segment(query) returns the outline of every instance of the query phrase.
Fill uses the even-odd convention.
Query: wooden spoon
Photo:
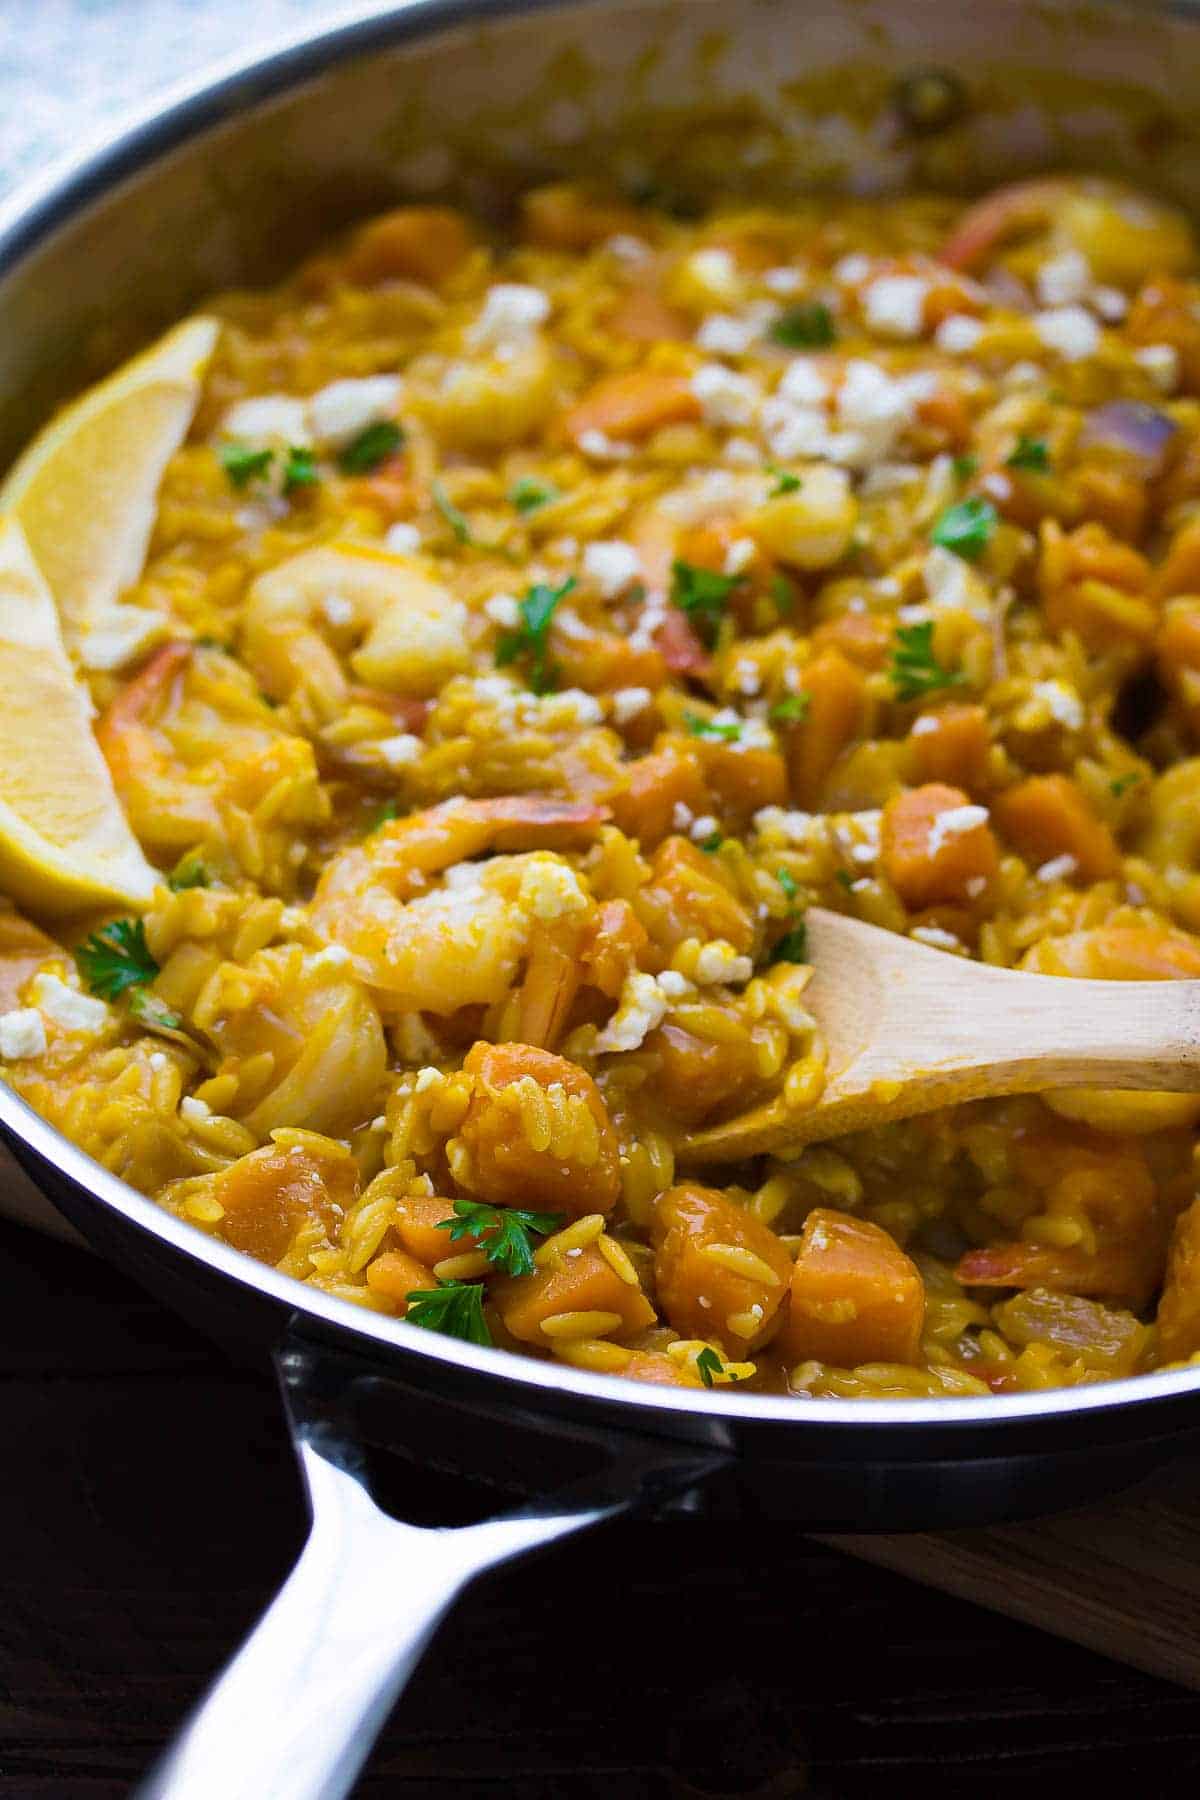
[[[1085,1086],[1200,1092],[1200,980],[1154,981],[1082,980],[1009,971],[960,958],[821,908],[806,913],[809,953],[815,972],[804,999],[818,1021],[828,1049],[826,1086],[815,1107],[790,1111],[781,1098],[687,1137],[677,1148],[681,1162],[730,1161],[762,1152],[788,1153],[809,1143],[984,1097]]]

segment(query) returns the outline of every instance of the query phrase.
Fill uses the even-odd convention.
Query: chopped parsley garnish
[[[93,993],[107,1000],[115,1000],[129,988],[146,985],[157,976],[160,967],[147,946],[143,920],[124,918],[98,928],[75,952],[75,959],[81,975]]]
[[[406,1321],[415,1325],[482,1346],[491,1346],[492,1340],[483,1312],[483,1288],[477,1283],[443,1282],[434,1290],[413,1290],[407,1296]]]
[[[794,878],[786,868],[779,868],[776,872],[776,878],[786,897],[790,900],[794,900],[798,892],[798,886]]]
[[[367,426],[347,443],[339,453],[338,464],[343,473],[356,475],[369,474],[404,444],[404,432],[395,420],[379,420]]]
[[[721,574],[676,558],[672,566],[671,602],[686,614],[707,646],[712,648],[729,598],[741,582],[742,576]]]
[[[1142,776],[1138,771],[1130,771],[1110,782],[1110,792],[1115,797],[1119,797],[1141,782]]]
[[[387,823],[394,821],[398,816],[398,809],[397,802],[393,799],[389,799],[378,806],[371,815],[367,823],[365,835],[371,835]]]
[[[903,702],[921,698],[945,688],[962,684],[964,678],[960,672],[948,670],[937,661],[932,644],[934,626],[932,620],[897,629],[888,673],[897,699]]]
[[[519,603],[522,622],[516,629],[503,635],[496,646],[495,661],[498,666],[503,666],[526,657],[529,664],[529,684],[535,693],[545,693],[553,684],[553,673],[548,664],[548,633],[557,606],[577,585],[574,577],[570,577],[555,589],[542,582],[532,585]]]
[[[768,497],[772,498],[793,493],[799,490],[802,484],[801,478],[793,473],[773,465],[768,465],[768,471],[774,478],[775,485],[770,489]]]
[[[726,1371],[720,1357],[715,1350],[706,1346],[696,1357],[695,1368],[706,1388],[712,1388],[715,1376],[723,1375]]]
[[[742,725],[732,722],[724,722],[707,718],[686,710],[683,715],[683,720],[689,734],[694,737],[708,741],[735,742],[741,738]]]
[[[546,505],[560,497],[560,492],[553,484],[540,482],[531,477],[522,477],[510,488],[508,499],[519,514],[526,515]]]
[[[240,490],[248,486],[251,481],[265,476],[271,467],[274,452],[269,448],[257,450],[240,441],[232,440],[218,446],[217,454],[220,464],[233,486]]]
[[[829,347],[835,340],[835,330],[832,316],[828,308],[820,302],[798,304],[782,313],[769,330],[774,341],[788,348],[808,349]]]
[[[798,920],[773,947],[767,959],[770,965],[782,962],[803,963],[806,957],[807,943],[807,930],[803,920]]]
[[[211,885],[212,879],[210,872],[194,852],[189,852],[182,857],[168,878],[168,887],[173,893],[195,888],[206,888]]]
[[[700,842],[699,848],[706,854],[713,854],[719,849],[724,841],[719,831],[715,831]]]
[[[129,997],[129,1010],[132,1017],[147,1030],[162,1032],[179,1032],[183,1026],[183,1016],[149,992],[144,986],[139,985],[132,988]]]
[[[979,466],[978,457],[973,453],[964,453],[954,457],[952,467],[955,479],[962,484],[973,477],[977,471]]]
[[[489,1261],[511,1276],[531,1274],[535,1267],[530,1240],[531,1234],[546,1238],[563,1225],[565,1215],[492,1206],[467,1200],[456,1200],[453,1204],[454,1216],[437,1222],[437,1228],[448,1231],[452,1243],[470,1235],[479,1240],[479,1248]]]
[[[431,483],[431,494],[435,507],[450,528],[457,542],[464,545],[473,545],[475,541],[469,522],[461,510],[451,502],[441,482],[436,480]]]
[[[283,492],[285,496],[300,488],[314,485],[319,480],[314,453],[311,449],[301,446],[289,446],[284,459],[283,470]]]
[[[789,615],[795,606],[796,590],[791,581],[783,573],[778,573],[771,579],[770,596],[780,614]]]
[[[787,695],[770,707],[768,715],[769,722],[788,725],[802,723],[807,716],[812,696],[804,690]]]
[[[855,884],[855,878],[848,870],[841,868],[835,872],[835,880],[848,892],[852,892]]]
[[[983,554],[998,524],[998,514],[991,502],[981,497],[975,496],[959,502],[943,512],[933,528],[932,541],[968,561],[975,561]]]
[[[1006,460],[1006,467],[1032,472],[1046,473],[1051,467],[1048,447],[1045,440],[1021,433],[1014,448]]]

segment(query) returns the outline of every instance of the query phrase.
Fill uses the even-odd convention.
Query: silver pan
[[[481,0],[411,0],[407,6],[367,9],[187,88],[0,207],[0,466],[58,402],[93,375],[98,342],[116,358],[216,286],[271,281],[329,230],[399,196],[443,192],[490,211],[531,177],[595,170],[686,197],[717,182],[775,194],[825,184],[875,192],[912,182],[987,185],[1053,164],[1113,170],[1193,204],[1200,196],[1200,24],[1191,12],[1026,0],[815,1],[592,0],[501,8]],[[169,1800],[330,1800],[347,1792],[387,1712],[453,1597],[482,1570],[635,1508],[665,1516],[702,1506],[795,1526],[863,1531],[977,1523],[1062,1508],[1128,1485],[1200,1440],[1200,1369],[1064,1392],[982,1400],[845,1403],[653,1389],[449,1341],[315,1293],[190,1230],[88,1159],[0,1085],[0,1133],[31,1177],[93,1245],[225,1342],[276,1364],[314,1517],[309,1543],[277,1599],[142,1792]],[[452,1474],[455,1511],[432,1521],[397,1518],[374,1499],[366,1447],[380,1445]],[[896,78],[932,61],[961,78],[969,107],[948,140],[898,132],[889,97]]]

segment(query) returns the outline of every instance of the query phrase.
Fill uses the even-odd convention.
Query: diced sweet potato
[[[376,1256],[366,1269],[366,1283],[371,1292],[389,1301],[401,1316],[407,1311],[408,1295],[417,1291],[430,1291],[436,1288],[437,1280],[429,1267],[407,1252],[391,1250]]]
[[[617,196],[583,183],[555,183],[536,188],[524,196],[521,209],[524,234],[533,242],[547,248],[576,252],[590,250],[614,236],[639,234],[644,231],[645,219],[638,211]]]
[[[1024,958],[1021,967],[1030,972],[1084,978],[1114,980],[1158,980],[1200,977],[1200,940],[1182,931],[1158,926],[1107,926],[1041,939]]]
[[[686,1366],[659,1352],[640,1351],[631,1353],[629,1360],[619,1372],[623,1378],[635,1380],[650,1384],[680,1386],[693,1388],[702,1385],[690,1373]]]
[[[635,839],[647,854],[675,829],[675,807],[684,805],[692,815],[700,816],[709,810],[710,796],[701,772],[699,759],[693,747],[668,742],[658,749],[625,765],[625,787],[610,797],[610,804],[615,823],[629,836]]]
[[[647,343],[684,340],[691,336],[691,322],[685,314],[668,303],[655,286],[640,282],[626,289],[604,320],[605,328],[618,337],[634,342]]]
[[[792,1362],[816,1360],[846,1369],[874,1362],[913,1364],[917,1362],[925,1309],[924,1285],[914,1263],[887,1232],[871,1223],[831,1209],[818,1208],[808,1215],[792,1277],[788,1312],[778,1344]]]
[[[754,1044],[748,1032],[731,1018],[725,1034],[718,1040],[702,1037],[676,1022],[664,1024],[649,1035],[644,1046],[660,1060],[655,1085],[656,1096],[672,1115],[689,1125],[699,1124],[720,1106],[732,1110],[747,1101],[752,1090],[761,1084]]]
[[[688,840],[674,835],[660,845],[652,861],[651,879],[637,894],[633,903],[643,923],[658,944],[671,949],[688,938],[725,939],[740,953],[748,952],[754,942],[754,922],[747,909],[726,884],[713,860]]]
[[[583,982],[614,999],[618,996],[625,979],[637,966],[648,945],[647,933],[626,900],[617,899],[604,903],[589,920],[578,949]]]
[[[673,1187],[658,1200],[652,1231],[655,1245],[655,1278],[659,1302],[673,1327],[685,1336],[712,1339],[738,1355],[766,1341],[787,1294],[792,1262],[786,1248],[771,1229],[718,1191],[692,1183]]]
[[[593,1242],[577,1254],[563,1257],[557,1267],[542,1268],[529,1275],[501,1279],[492,1285],[491,1295],[510,1334],[523,1342],[545,1345],[554,1340],[541,1329],[545,1320],[567,1313],[616,1314],[619,1323],[601,1334],[633,1334],[655,1323],[656,1313],[640,1286],[624,1281]]]
[[[339,1144],[306,1133],[306,1141],[281,1147],[273,1143],[237,1160],[217,1177],[213,1194],[224,1210],[219,1233],[234,1247],[271,1265],[281,1261],[300,1227],[317,1220],[332,1234],[339,1218],[358,1196],[358,1169],[352,1155]]]
[[[766,806],[786,804],[788,792],[787,766],[782,755],[772,748],[750,746],[743,749],[734,743],[700,741],[696,749],[705,782],[719,802],[718,810],[744,820]]]
[[[978,705],[948,703],[916,720],[908,738],[911,776],[916,783],[946,783],[976,794],[987,785],[990,739],[986,711]]]
[[[662,651],[654,646],[639,645],[615,633],[599,632],[587,637],[569,636],[561,631],[552,634],[553,661],[561,676],[562,686],[579,686],[598,694],[628,687],[640,687],[655,691],[666,681],[667,665]]]
[[[567,436],[577,443],[585,433],[598,432],[609,440],[639,439],[666,425],[699,419],[701,407],[686,377],[649,370],[636,370],[603,378],[587,391],[563,419]]]
[[[621,1188],[617,1139],[600,1093],[590,1076],[575,1063],[528,1044],[476,1042],[463,1063],[464,1071],[476,1077],[476,1089],[456,1140],[466,1159],[455,1166],[455,1178],[472,1194],[491,1203],[564,1213],[572,1217],[591,1212],[608,1212]]]
[[[452,209],[433,207],[400,207],[369,223],[354,236],[345,262],[350,280],[365,286],[402,278],[438,288],[461,267],[473,248],[473,238],[465,219]]]
[[[1056,774],[1029,778],[1006,791],[995,803],[994,813],[999,830],[1013,843],[1027,862],[1036,867],[1067,854],[1074,859],[1079,877],[1090,882],[1115,874],[1120,866],[1120,853],[1110,830],[1094,813],[1080,787],[1066,775]]]
[[[1182,1214],[1176,1225],[1168,1256],[1166,1279],[1158,1310],[1159,1356],[1161,1362],[1181,1361],[1200,1351],[1200,1201],[1196,1201]]]
[[[453,1201],[439,1196],[407,1195],[397,1200],[393,1229],[405,1253],[430,1267],[446,1258],[478,1249],[478,1240],[468,1234],[452,1241],[448,1229],[439,1229],[441,1221],[455,1219]]]
[[[1047,623],[1055,633],[1074,632],[1089,649],[1098,651],[1146,644],[1154,635],[1158,611],[1151,592],[1151,569],[1145,558],[1131,546],[1117,540],[1099,523],[1090,522],[1065,535],[1053,519],[1043,523],[1038,578]]]
[[[978,818],[965,791],[939,783],[931,783],[895,796],[884,808],[881,830],[880,864],[886,877],[910,911],[941,903],[969,901],[977,891],[975,883],[992,881],[999,867],[995,840],[986,819]]]
[[[873,672],[881,669],[887,660],[893,637],[893,629],[890,623],[881,617],[865,612],[846,612],[819,625],[812,634],[812,647],[819,653],[833,648],[862,669]]]
[[[863,671],[837,650],[832,648],[822,651],[803,672],[803,687],[809,698],[805,718],[787,732],[787,757],[793,798],[800,807],[814,808],[820,799],[822,788],[844,750],[865,731],[867,715],[867,684]]]

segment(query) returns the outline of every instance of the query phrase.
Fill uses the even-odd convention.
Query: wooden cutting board
[[[1031,1524],[934,1534],[826,1535],[820,1541],[926,1584],[1037,1626],[1150,1673],[1200,1692],[1200,1460],[1179,1463],[1131,1497]],[[78,1244],[82,1241],[0,1149],[0,1214]]]

